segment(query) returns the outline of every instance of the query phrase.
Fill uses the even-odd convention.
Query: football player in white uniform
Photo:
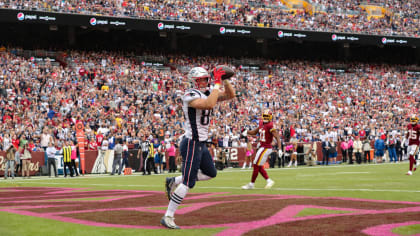
[[[207,148],[206,144],[209,134],[209,128],[211,111],[218,101],[222,101],[234,98],[235,92],[228,80],[227,72],[220,66],[213,69],[213,88],[211,92],[207,91],[203,92],[199,90],[209,90],[210,75],[207,70],[201,67],[195,67],[190,70],[188,74],[189,81],[194,87],[186,91],[182,98],[183,103],[182,107],[185,119],[184,129],[185,133],[180,145],[180,151],[182,158],[182,175],[177,177],[170,178],[166,178],[166,188],[167,196],[170,201],[166,212],[160,222],[163,226],[172,229],[179,229],[174,220],[174,215],[176,210],[190,189],[194,187],[196,181],[208,180],[215,177],[217,173],[213,160]],[[219,91],[223,81],[224,87],[224,91]]]

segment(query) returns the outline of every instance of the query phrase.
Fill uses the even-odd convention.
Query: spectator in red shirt
[[[36,147],[34,143],[33,139],[30,139],[28,145],[29,150],[34,151],[36,151]]]
[[[5,123],[9,120],[13,120],[12,117],[11,117],[9,112],[7,112],[3,117],[3,123]]]
[[[366,135],[366,131],[362,128],[359,132],[359,137],[362,139],[364,139]]]
[[[96,140],[97,146],[102,146],[102,144],[104,137],[103,135],[99,130],[98,133],[96,136]]]
[[[97,150],[98,145],[97,141],[95,141],[93,137],[89,140],[88,149],[89,150]]]
[[[16,148],[14,149],[18,150],[20,142],[20,140],[15,133],[14,135],[13,133],[12,138],[12,145]]]

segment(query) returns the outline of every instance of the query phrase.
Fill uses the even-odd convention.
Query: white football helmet
[[[207,70],[201,67],[193,67],[189,72],[187,76],[190,83],[192,85],[195,87],[199,87],[198,83],[197,85],[197,80],[203,78],[208,78],[209,81],[210,75]]]

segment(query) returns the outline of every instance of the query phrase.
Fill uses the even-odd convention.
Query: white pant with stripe
[[[263,166],[267,160],[268,156],[272,153],[272,148],[260,147],[257,152],[254,159],[253,164],[257,164],[259,166]]]

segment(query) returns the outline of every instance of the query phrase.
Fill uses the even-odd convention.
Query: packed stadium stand
[[[86,122],[88,140],[94,140],[95,136],[94,132],[101,128],[112,131],[108,135],[115,135],[131,142],[143,135],[149,135],[162,126],[167,130],[171,137],[178,137],[182,132],[183,117],[180,113],[178,98],[186,86],[184,75],[191,66],[203,66],[210,69],[215,64],[227,64],[235,68],[237,72],[234,82],[239,97],[233,102],[220,105],[219,109],[215,109],[215,117],[212,127],[214,138],[227,132],[233,139],[238,137],[242,128],[252,126],[252,121],[257,118],[267,103],[273,109],[275,118],[281,126],[293,127],[298,130],[299,137],[308,141],[323,134],[330,129],[336,129],[342,138],[353,130],[370,130],[370,135],[375,136],[384,132],[402,133],[406,118],[418,111],[420,93],[418,87],[417,75],[406,74],[408,70],[420,68],[407,67],[405,72],[396,66],[358,63],[347,64],[333,63],[321,63],[292,60],[279,61],[248,58],[237,60],[227,57],[192,57],[184,55],[146,55],[135,57],[109,52],[70,51],[66,52],[29,51],[13,48],[3,49],[0,60],[1,68],[0,77],[8,97],[3,97],[1,107],[3,116],[1,130],[4,139],[15,139],[23,134],[27,138],[35,140],[35,145],[39,145],[40,137],[44,126],[50,126],[55,137],[59,140],[70,139],[74,133],[74,125],[78,120]],[[254,71],[238,63],[250,64],[256,60],[261,67]],[[160,61],[165,58],[163,63],[154,65],[147,61]],[[219,123],[222,117],[226,117],[223,123]]]
[[[113,16],[148,19],[172,20],[186,22],[193,22],[255,26],[316,31],[327,31],[361,33],[380,35],[396,35],[416,37],[420,37],[420,18],[419,14],[420,4],[417,0],[403,1],[389,1],[385,0],[369,1],[336,1],[316,0],[312,1],[296,0],[254,1],[233,0],[229,1],[176,1],[172,0],[162,1],[125,1],[121,0],[95,1],[9,1],[0,2],[0,8],[81,14],[86,14],[102,16]]]
[[[338,1],[316,0],[311,1],[293,0],[271,1],[48,1],[4,1],[0,2],[2,36],[0,40],[0,108],[1,116],[0,135],[2,148],[18,144],[20,140],[30,140],[33,150],[41,150],[41,135],[46,132],[53,136],[57,147],[62,146],[64,141],[74,139],[76,122],[82,121],[86,128],[87,148],[96,149],[98,130],[105,134],[105,139],[112,137],[120,139],[138,148],[143,137],[155,138],[158,130],[164,130],[166,138],[176,142],[182,134],[184,119],[180,107],[179,97],[188,86],[185,79],[186,73],[194,66],[201,66],[209,70],[216,65],[225,64],[235,69],[236,74],[232,81],[237,93],[234,101],[220,104],[216,107],[210,129],[214,143],[227,138],[231,146],[238,142],[243,129],[254,127],[264,107],[272,109],[276,123],[281,131],[293,129],[298,139],[303,142],[319,141],[332,132],[337,134],[334,141],[346,140],[353,135],[361,135],[372,140],[383,135],[397,136],[402,140],[406,123],[411,115],[419,113],[420,85],[419,1]]]

